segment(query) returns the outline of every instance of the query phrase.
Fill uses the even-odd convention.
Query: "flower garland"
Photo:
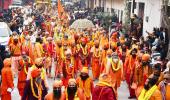
[[[31,89],[34,97],[39,98],[37,99],[41,98],[42,92],[41,84],[39,87],[38,85],[35,81],[35,84],[38,89],[38,94],[37,96],[34,90],[33,83],[33,79],[31,77]]]
[[[24,71],[27,76],[28,72],[28,70],[27,72],[25,61],[23,59],[24,67]],[[28,61],[30,64],[30,61],[31,63],[30,58],[27,58],[30,60]]]
[[[84,55],[87,55],[87,47],[86,45],[84,49],[81,44],[80,47],[81,48]]]
[[[101,54],[100,55],[100,51],[99,50],[97,54],[96,51],[97,51],[95,47],[94,53],[94,57],[99,58]]]
[[[117,71],[121,68],[120,64],[120,60],[118,60],[117,68],[115,68],[115,64],[111,59],[111,63],[113,71]]]
[[[74,75],[74,66],[71,72],[69,70],[68,65],[65,59],[66,68],[66,72],[70,75],[72,74],[73,77]],[[73,58],[71,58],[71,63],[69,64],[73,64]]]

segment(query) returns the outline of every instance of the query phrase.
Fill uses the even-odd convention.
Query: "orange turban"
[[[111,76],[105,73],[104,73],[100,75],[99,79],[99,83],[102,82],[112,83],[111,82]]]
[[[83,67],[81,71],[81,73],[87,73],[88,75],[88,68],[87,67]]]
[[[61,80],[56,80],[53,85],[53,87],[61,87],[63,84]]]
[[[120,43],[125,43],[125,39],[122,35],[122,37],[120,37]]]
[[[37,77],[41,74],[41,70],[37,68],[36,68],[32,70],[31,73],[32,78],[36,78]]]
[[[10,58],[6,58],[3,62],[4,66],[7,67],[11,66],[11,59]]]
[[[146,61],[150,60],[150,55],[148,54],[144,54],[142,57],[142,61]]]
[[[116,32],[115,31],[112,35],[113,38],[117,38],[118,33]]]
[[[111,45],[111,47],[117,48],[117,43],[116,42],[112,42]]]
[[[36,59],[35,60],[35,64],[38,65],[38,66],[43,64],[43,58],[38,58]]]

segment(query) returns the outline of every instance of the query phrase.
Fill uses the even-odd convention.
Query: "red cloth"
[[[117,100],[116,97],[116,96],[112,88],[111,87],[103,86],[96,86],[93,90],[92,96],[92,100]]]

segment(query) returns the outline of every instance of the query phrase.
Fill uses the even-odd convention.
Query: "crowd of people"
[[[21,100],[117,100],[119,95],[117,91],[123,81],[126,81],[129,91],[129,99],[137,98],[139,100],[170,100],[169,92],[170,88],[170,62],[166,59],[168,42],[168,34],[166,29],[162,28],[154,28],[153,32],[147,32],[148,34],[145,40],[141,35],[139,40],[137,34],[129,34],[128,32],[122,33],[121,31],[123,27],[119,25],[113,27],[111,34],[100,25],[94,26],[96,27],[79,30],[69,28],[69,19],[66,13],[61,17],[56,16],[52,10],[41,14],[33,13],[34,9],[25,11],[20,8],[18,9],[12,10],[12,19],[9,24],[10,27],[13,32],[9,40],[8,45],[10,53],[10,56],[6,53],[4,45],[0,47],[0,67],[2,68],[1,73],[1,100],[12,100],[11,94],[14,88],[14,77],[18,79],[17,86]],[[48,78],[52,78],[55,80],[53,84],[53,91],[48,93],[49,87]],[[55,76],[51,75],[54,70]],[[21,16],[23,16],[23,20],[21,20]],[[90,74],[92,70],[92,75]]]

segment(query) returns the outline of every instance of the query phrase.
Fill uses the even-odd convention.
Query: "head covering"
[[[112,42],[111,45],[111,47],[117,48],[117,43],[116,42]]]
[[[47,40],[48,41],[52,41],[54,39],[52,37],[48,37]]]
[[[81,39],[82,44],[83,43],[87,43],[88,41],[88,39],[84,37],[82,38]]]
[[[88,75],[88,68],[87,67],[83,67],[81,71],[81,73],[87,73]]]
[[[32,78],[36,78],[37,77],[41,74],[41,70],[37,68],[36,68],[32,70],[31,73]]]
[[[113,52],[110,48],[107,52],[107,55],[111,55]]]
[[[61,80],[56,80],[53,85],[53,87],[61,87],[63,84]]]
[[[142,61],[146,61],[150,60],[150,55],[148,54],[144,54],[142,57]]]
[[[11,66],[11,59],[9,58],[7,58],[3,61],[4,67],[8,67]]]
[[[36,59],[35,60],[35,64],[38,65],[38,66],[43,64],[43,58],[38,58]]]
[[[116,38],[118,34],[117,32],[113,32],[112,37]]]
[[[121,41],[119,42],[123,44],[124,42],[125,44],[125,37],[123,36],[121,36],[119,40]]]
[[[74,78],[70,78],[72,79],[69,79],[68,83],[74,82],[76,85],[76,80]]]
[[[99,84],[101,82],[105,82],[110,83],[111,82],[111,78],[108,74],[104,73],[100,75],[99,78]]]

